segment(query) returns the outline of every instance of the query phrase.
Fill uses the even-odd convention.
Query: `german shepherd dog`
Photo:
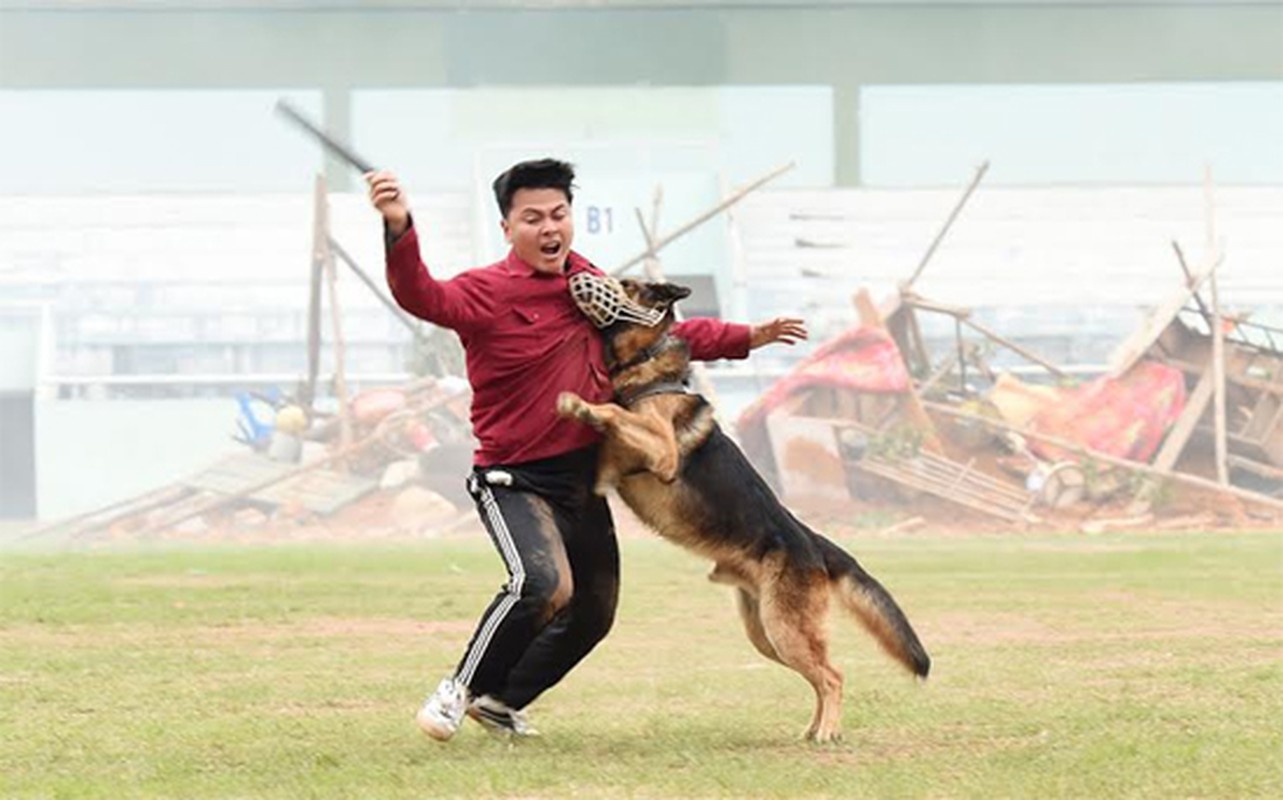
[[[613,485],[631,509],[660,535],[715,562],[709,580],[732,585],[749,641],[764,656],[800,673],[812,685],[818,701],[805,737],[824,743],[840,736],[843,675],[828,659],[827,611],[832,597],[853,614],[892,657],[921,679],[927,676],[931,661],[910,624],[890,594],[838,545],[815,532],[788,511],[730,438],[721,431],[705,398],[686,390],[690,364],[688,346],[670,333],[673,305],[691,292],[683,286],[625,280],[622,286],[633,303],[665,312],[662,321],[654,327],[618,321],[602,330],[617,403],[594,405],[569,392],[558,397],[558,412],[604,432],[596,493],[604,495]]]

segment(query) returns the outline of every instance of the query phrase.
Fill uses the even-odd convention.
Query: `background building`
[[[579,163],[578,246],[607,267],[642,249],[634,214],[662,187],[661,229],[671,230],[734,188],[786,162],[796,166],[736,209],[663,253],[669,274],[698,284],[707,310],[742,319],[802,312],[821,336],[851,321],[849,295],[862,284],[883,291],[911,272],[979,162],[992,167],[919,286],[934,298],[967,305],[1058,361],[1091,365],[1179,275],[1169,242],[1178,238],[1196,260],[1206,243],[1204,169],[1216,182],[1216,235],[1226,247],[1224,299],[1266,317],[1279,302],[1283,220],[1283,4],[1276,2],[712,2],[188,1],[0,2],[0,327],[0,516],[60,516],[169,479],[231,446],[234,392],[274,386],[290,391],[304,369],[313,182],[318,170],[328,179],[335,236],[373,274],[382,268],[378,227],[352,175],[272,115],[273,104],[284,95],[407,179],[425,232],[425,256],[443,275],[497,256],[502,247],[486,185],[512,159],[551,151]],[[408,357],[409,335],[358,282],[340,282],[349,369],[358,385],[400,379]],[[788,364],[776,353],[720,375],[732,411]]]

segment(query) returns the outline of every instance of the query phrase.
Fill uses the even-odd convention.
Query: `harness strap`
[[[627,408],[640,399],[651,396],[662,394],[691,394],[684,382],[674,381],[658,381],[620,393],[619,404]]]
[[[657,356],[668,346],[670,337],[666,335],[657,341],[644,349],[625,362],[613,364],[608,368],[608,373],[612,378],[623,371],[638,365]]]

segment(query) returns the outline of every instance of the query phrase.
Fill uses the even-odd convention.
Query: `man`
[[[396,302],[413,315],[455,331],[464,345],[468,378],[473,390],[471,421],[479,444],[467,486],[489,535],[502,558],[510,578],[483,614],[455,674],[443,680],[415,717],[422,731],[436,740],[449,740],[466,713],[493,731],[533,735],[523,709],[556,683],[604,637],[612,625],[618,596],[619,558],[613,523],[606,501],[592,494],[599,435],[589,427],[559,417],[555,410],[558,393],[571,390],[591,402],[606,402],[612,395],[600,334],[571,298],[569,278],[603,273],[572,249],[573,167],[561,161],[545,159],[516,164],[496,178],[493,187],[510,253],[495,264],[466,271],[447,281],[434,280],[420,258],[416,229],[397,177],[384,171],[366,174],[371,203],[384,217],[388,282]],[[750,349],[775,341],[791,344],[807,335],[800,320],[780,318],[754,328],[707,319],[690,320],[675,327],[697,359],[744,358]]]

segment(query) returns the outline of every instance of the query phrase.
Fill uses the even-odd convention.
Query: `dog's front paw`
[[[578,416],[583,404],[582,398],[572,392],[563,392],[558,395],[556,407],[557,412],[560,416],[570,418]]]
[[[664,484],[672,484],[678,477],[680,462],[679,458],[675,453],[670,455],[667,454],[656,459],[652,471]]]

